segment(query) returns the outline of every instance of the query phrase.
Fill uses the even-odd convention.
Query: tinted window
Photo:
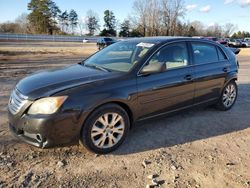
[[[224,60],[228,59],[227,58],[223,51],[218,47],[218,56],[220,61]]]
[[[114,41],[110,38],[104,38],[105,41]]]
[[[182,67],[187,66],[188,64],[188,54],[187,50],[186,43],[182,42],[183,43],[177,43],[166,46],[161,49],[153,56],[149,62],[149,64],[158,63],[165,63],[167,69]]]
[[[202,64],[212,62],[216,62],[218,61],[218,57],[216,47],[213,45],[208,44],[204,43],[199,43],[193,42],[192,44],[192,48],[194,56],[194,60],[196,64]]]

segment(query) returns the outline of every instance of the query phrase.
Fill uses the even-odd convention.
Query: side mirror
[[[139,72],[144,75],[155,73],[164,72],[166,70],[166,66],[165,63],[154,63],[147,65],[143,67],[143,69]]]
[[[241,50],[238,48],[228,48],[236,55],[238,55],[239,54]]]

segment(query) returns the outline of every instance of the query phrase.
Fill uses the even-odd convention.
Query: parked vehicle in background
[[[216,37],[205,37],[205,39],[216,42],[218,41],[218,38]]]
[[[221,39],[218,39],[218,43],[219,43],[227,47],[228,46],[228,42],[229,40],[223,38],[219,38]]]
[[[73,65],[51,71],[46,71],[31,75],[18,82],[10,97],[8,108],[10,130],[20,139],[35,146],[43,148],[74,142],[78,140],[90,151],[101,154],[109,153],[121,145],[130,129],[136,121],[140,121],[201,105],[215,105],[221,110],[226,111],[232,108],[236,101],[238,92],[236,83],[238,71],[237,60],[235,55],[230,49],[212,41],[192,38],[153,37],[151,38],[139,38],[122,41],[109,46],[83,61]]]
[[[242,40],[242,46],[245,47],[250,47],[250,38],[246,38]]]
[[[205,39],[219,43],[225,46],[228,46],[228,42],[220,38],[214,37],[206,37]]]
[[[204,39],[206,38],[202,36],[194,36],[191,38]]]
[[[84,38],[82,42],[84,43],[88,43],[89,41],[89,40],[85,38],[85,40]]]
[[[230,39],[228,43],[228,46],[231,47],[242,47],[242,42],[238,39]]]
[[[244,38],[244,41],[249,42],[250,42],[250,38]]]
[[[104,38],[99,38],[97,41],[97,45],[99,50],[100,50],[116,42],[117,41],[112,38],[108,37],[102,37]]]

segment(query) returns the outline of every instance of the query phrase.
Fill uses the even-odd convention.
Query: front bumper
[[[83,120],[78,118],[80,114],[72,113],[60,113],[48,116],[49,115],[41,115],[37,116],[24,114],[20,117],[9,112],[9,126],[11,131],[16,137],[25,142],[32,145],[37,147],[46,148],[56,146],[73,142],[79,139]]]

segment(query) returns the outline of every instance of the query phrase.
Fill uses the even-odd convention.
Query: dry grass
[[[240,56],[250,56],[250,48],[242,48],[240,52]]]
[[[85,57],[90,55],[96,52],[97,48],[95,44],[93,43],[88,43],[84,44],[80,43],[55,43],[45,42],[40,44],[36,43],[24,43],[27,45],[21,45],[17,44],[17,45],[14,44],[10,46],[11,45],[0,45],[0,59],[2,58],[13,59],[10,57],[21,58],[26,58],[32,55],[33,57],[43,55],[43,56],[50,55],[59,55],[63,56],[68,55],[74,55],[83,56]]]

